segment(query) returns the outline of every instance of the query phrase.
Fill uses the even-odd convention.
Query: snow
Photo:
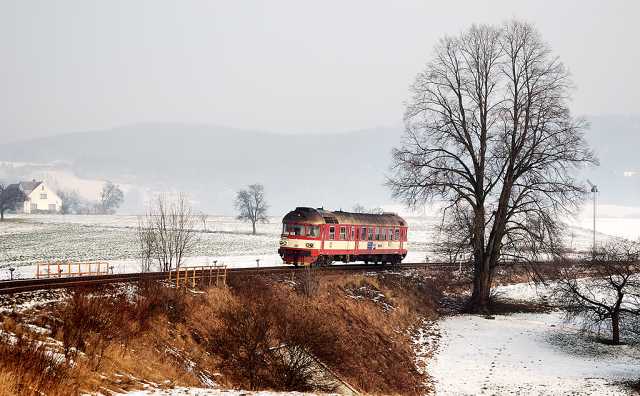
[[[610,349],[616,348],[616,352],[602,354],[597,351],[585,354],[575,329],[564,322],[561,313],[555,312],[550,314],[515,314],[507,316],[498,316],[491,320],[478,316],[465,315],[446,318],[438,324],[442,337],[437,355],[428,365],[428,372],[433,376],[438,394],[447,395],[504,394],[587,394],[614,395],[627,394],[620,381],[640,379],[640,352],[633,346],[601,346]]]
[[[269,396],[273,395],[286,396],[297,396],[312,395],[307,393],[293,392],[282,392],[260,391],[255,392],[240,390],[234,390],[212,389],[188,387],[177,387],[170,389],[147,389],[140,391],[132,391],[121,395],[136,396],[172,396],[179,395],[202,396]]]
[[[0,224],[0,279],[10,278],[9,267],[15,268],[14,278],[29,278],[35,275],[35,263],[60,260],[83,261],[107,261],[115,273],[139,272],[140,265],[137,259],[137,243],[135,234],[138,218],[133,215],[9,215],[8,220]],[[195,252],[187,260],[186,265],[206,265],[215,261],[226,264],[230,267],[256,267],[256,259],[260,259],[260,266],[284,265],[277,252],[281,226],[281,217],[272,217],[267,224],[259,224],[258,235],[251,235],[251,225],[239,221],[231,216],[209,216],[206,224],[198,224],[200,241]],[[437,261],[441,259],[434,252],[434,243],[437,237],[435,227],[441,220],[440,216],[431,212],[420,216],[407,217],[409,232],[408,255],[404,262]],[[622,234],[632,236],[640,233],[640,209],[614,207],[603,212],[609,217],[598,220],[614,232],[616,223],[623,230]],[[585,209],[579,218],[575,219],[566,241],[569,247],[583,251],[590,250],[593,231],[582,226],[588,226],[589,211]],[[598,234],[599,241],[610,236]]]
[[[447,395],[504,394],[534,394],[541,395],[574,394],[622,395],[629,394],[622,382],[640,379],[640,344],[616,346],[605,345],[580,332],[577,326],[565,321],[564,312],[555,311],[548,313],[521,313],[491,317],[464,315],[447,317],[437,323],[426,322],[414,338],[415,347],[418,352],[418,366],[426,363],[428,373],[434,380],[437,394]],[[523,283],[495,287],[499,298],[532,302],[548,300],[553,285],[540,286],[530,283]],[[432,358],[424,357],[432,350],[437,351]]]

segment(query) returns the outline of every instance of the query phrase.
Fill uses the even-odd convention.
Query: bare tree
[[[78,213],[81,209],[82,204],[82,200],[77,191],[73,190],[61,190],[56,191],[62,202],[60,209],[61,214],[67,214]]]
[[[7,210],[16,210],[16,207],[26,199],[25,195],[20,189],[17,184],[7,185],[0,183],[0,221],[4,221],[4,215]]]
[[[148,210],[147,214],[139,219],[137,233],[143,269],[150,267],[151,257],[155,260],[162,271],[169,271],[175,268],[179,268],[185,256],[193,251],[198,241],[196,226],[199,220],[198,216],[194,214],[186,196],[182,194],[172,197],[163,194],[157,197]]]
[[[208,216],[206,213],[202,212],[201,211],[198,215],[199,220],[202,222],[203,229],[204,233],[208,231],[207,226]]]
[[[356,203],[352,209],[353,213],[375,214],[381,214],[385,211],[383,209],[379,207],[371,208],[367,208],[364,206],[358,203]]]
[[[621,323],[625,319],[634,324],[636,319],[640,313],[640,245],[636,242],[625,240],[608,242],[597,254],[595,259],[577,267],[567,266],[561,269],[561,273],[555,293],[556,297],[561,305],[566,309],[569,317],[575,319],[581,318],[585,329],[601,331],[603,326],[611,331],[611,340],[614,345],[620,344]],[[585,279],[585,273],[590,277]]]
[[[100,212],[104,214],[113,214],[122,203],[124,199],[124,195],[122,191],[119,186],[115,184],[110,181],[106,181],[101,191],[99,204]]]
[[[264,197],[264,186],[260,184],[252,184],[245,190],[241,190],[237,192],[234,204],[235,208],[239,211],[238,219],[241,220],[251,222],[253,235],[256,235],[256,223],[260,222],[264,223],[268,222],[267,212],[268,206]]]
[[[393,151],[392,175],[387,182],[396,197],[412,207],[436,200],[446,202],[443,217],[448,221],[468,217],[471,225],[464,236],[468,241],[467,253],[473,257],[474,273],[473,291],[468,308],[473,311],[483,311],[487,309],[494,270],[499,260],[534,262],[557,251],[562,216],[575,211],[585,194],[585,187],[574,179],[574,169],[597,162],[584,139],[585,121],[572,117],[568,106],[572,84],[567,70],[542,39],[534,27],[514,20],[501,26],[475,25],[457,37],[444,37],[436,47],[432,60],[417,77],[411,89],[413,95],[407,106],[405,116],[405,133],[401,146]]]
[[[152,263],[157,256],[155,252],[156,247],[155,242],[155,232],[151,225],[152,224],[147,217],[139,217],[136,231],[136,235],[141,263],[141,272],[147,272],[151,271]]]

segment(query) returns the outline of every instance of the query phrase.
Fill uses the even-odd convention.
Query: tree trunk
[[[480,265],[477,269],[474,278],[472,295],[468,303],[467,308],[469,312],[478,313],[484,313],[488,312],[489,301],[491,286],[491,281],[492,277],[488,259],[482,260]]]
[[[0,221],[4,221],[4,209],[2,210],[0,210]]]
[[[619,319],[619,310],[618,312],[617,310],[613,312],[612,317],[612,344],[614,345],[618,345],[620,344],[620,340]]]
[[[252,234],[255,235],[256,235],[256,222],[254,222],[256,221],[252,222],[252,230],[253,228]]]
[[[491,269],[489,259],[485,252],[484,240],[485,230],[485,217],[484,208],[478,208],[474,214],[473,234],[474,260],[474,274],[472,295],[467,304],[467,310],[474,313],[487,312],[488,308],[491,283]]]

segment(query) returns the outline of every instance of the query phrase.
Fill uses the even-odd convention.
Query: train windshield
[[[307,225],[290,223],[283,223],[283,234],[296,236],[319,237],[320,233],[320,227],[318,226]]]
[[[284,223],[283,226],[283,234],[293,235],[297,235],[301,236],[304,235],[304,225],[298,224],[294,224]]]
[[[306,231],[305,235],[309,237],[318,237],[320,234],[320,227],[318,226],[306,226]]]

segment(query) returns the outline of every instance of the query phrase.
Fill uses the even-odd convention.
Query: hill
[[[235,190],[247,184],[258,182],[266,186],[272,213],[279,214],[300,205],[349,209],[357,202],[367,206],[380,206],[391,202],[389,191],[383,184],[389,167],[391,148],[399,144],[402,128],[376,128],[345,133],[313,134],[284,134],[236,129],[227,127],[170,123],[132,125],[96,131],[72,133],[50,137],[14,142],[0,146],[0,161],[31,163],[23,177],[37,177],[43,169],[63,169],[84,180],[99,180],[110,179],[127,185],[127,211],[139,211],[150,192],[171,190],[189,192],[201,209],[218,213],[231,213]],[[583,172],[582,177],[590,179],[599,186],[601,202],[618,205],[636,205],[640,196],[640,164],[636,152],[640,144],[640,116],[598,116],[589,118],[591,125],[587,137],[600,158],[600,167]],[[68,183],[77,184],[77,179]]]

